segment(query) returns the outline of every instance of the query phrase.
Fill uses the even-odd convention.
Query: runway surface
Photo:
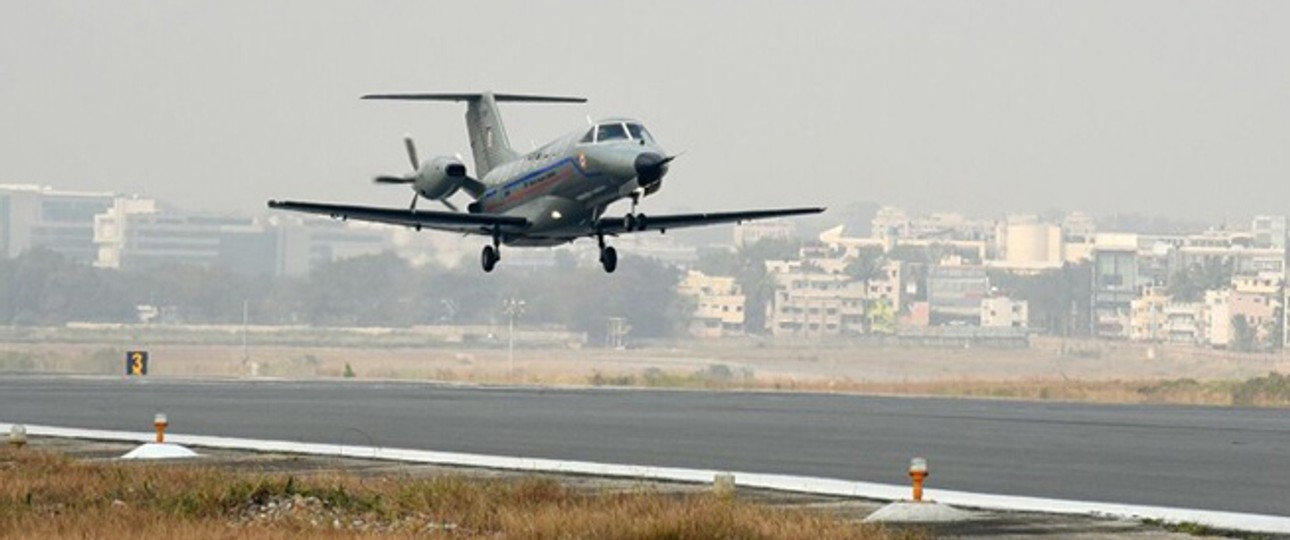
[[[980,400],[720,392],[458,387],[408,383],[235,381],[215,382],[158,379],[72,378],[2,375],[0,379],[0,421],[83,428],[149,431],[154,412],[167,412],[172,432],[307,442],[362,445],[630,464],[777,473],[899,484],[908,482],[905,472],[910,456],[927,456],[931,468],[930,487],[989,493],[1246,512],[1290,517],[1290,412],[1284,410],[1166,406],[1120,406]]]

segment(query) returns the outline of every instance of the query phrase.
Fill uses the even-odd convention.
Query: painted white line
[[[885,500],[902,500],[910,493],[910,487],[903,486],[822,478],[756,473],[631,465],[374,447],[235,438],[211,436],[167,434],[168,441],[188,446],[357,458],[520,471],[543,472],[698,483],[710,483],[718,472],[732,472],[738,485],[773,490]],[[1196,523],[1220,529],[1283,534],[1290,534],[1290,517],[1256,514],[1002,495],[982,494],[961,491],[926,489],[925,498],[963,507],[998,510],[1090,515]],[[147,443],[155,439],[155,433],[68,428],[25,424],[29,436],[40,436]],[[8,433],[12,424],[0,423],[0,433]]]

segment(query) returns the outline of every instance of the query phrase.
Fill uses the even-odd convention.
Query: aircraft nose
[[[651,185],[660,181],[667,172],[667,165],[672,159],[654,152],[645,152],[638,155],[635,160],[634,165],[637,175],[638,184],[643,187]]]

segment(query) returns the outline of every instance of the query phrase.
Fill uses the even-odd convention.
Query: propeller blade
[[[410,177],[388,176],[378,176],[373,178],[373,182],[379,184],[410,184],[414,182],[414,179]]]
[[[404,136],[404,142],[411,164],[413,171],[419,170],[420,165],[414,141],[410,135]]]
[[[445,199],[439,199],[439,201],[453,212],[459,212],[459,209],[452,203]]]

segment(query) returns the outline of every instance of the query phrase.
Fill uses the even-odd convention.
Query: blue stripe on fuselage
[[[522,176],[503,185],[490,188],[486,191],[481,199],[485,199],[494,195],[499,191],[508,190],[519,184],[535,178],[560,167],[566,163],[572,163],[575,171],[585,177],[590,178],[602,175],[600,172],[592,173],[582,169],[577,160],[571,157],[566,157],[548,166],[534,170]]]

